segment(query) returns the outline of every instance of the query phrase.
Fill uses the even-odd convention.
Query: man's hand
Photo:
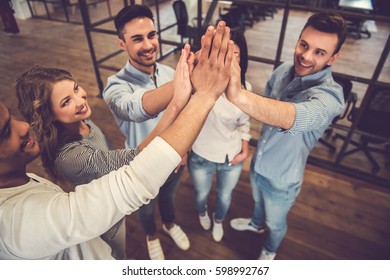
[[[234,100],[238,98],[242,87],[241,84],[241,70],[237,59],[235,58],[232,63],[231,71],[231,75],[228,86],[226,90],[226,95],[227,99],[234,104]]]
[[[226,23],[220,20],[216,30],[211,26],[208,28],[202,41],[202,48],[198,55],[198,61],[192,73],[191,80],[195,90],[195,94],[205,94],[213,96],[215,101],[225,90],[228,84],[231,73],[231,66],[233,58],[233,43],[230,39],[230,28],[226,27]]]
[[[190,45],[186,44],[182,50],[182,54],[181,55],[178,63],[176,69],[173,82],[174,88],[174,93],[171,102],[171,104],[180,110],[186,105],[190,97],[192,91],[192,87],[190,79],[190,67],[193,68],[193,53],[191,56],[190,49]]]
[[[248,158],[249,156],[249,141],[243,140],[242,141],[242,148],[241,152],[234,157],[234,158],[228,163],[233,165],[238,164],[242,162]]]
[[[174,171],[174,173],[180,172],[179,171],[182,166],[184,169],[187,164],[188,157],[188,153],[183,156],[181,161]]]
[[[249,155],[248,152],[241,151],[241,152],[234,157],[234,158],[228,163],[233,165],[238,164],[242,162],[247,159]]]
[[[228,84],[231,71],[231,65],[233,58],[233,43],[230,39],[230,30],[224,22],[220,22],[214,35],[214,27],[209,27],[205,35],[204,43],[202,45],[202,49],[199,55],[199,60],[192,73],[191,79],[192,83],[195,88],[195,93],[181,112],[173,124],[160,135],[181,157],[184,157],[192,145],[199,133],[210,111],[219,97],[225,90]],[[186,61],[191,64],[191,58]]]

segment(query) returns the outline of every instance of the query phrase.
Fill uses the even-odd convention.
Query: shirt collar
[[[135,79],[142,81],[144,83],[150,82],[149,81],[151,76],[141,71],[135,67],[128,61],[127,62],[125,67],[127,72],[128,71]],[[155,65],[154,69],[155,73],[154,73],[156,77],[159,75],[159,63],[156,62]]]
[[[301,84],[304,89],[312,87],[325,80],[331,76],[332,70],[330,66],[326,66],[324,69],[316,73],[309,75],[301,77],[298,77],[299,80],[300,78]]]

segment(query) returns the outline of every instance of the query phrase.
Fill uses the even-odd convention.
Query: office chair
[[[372,166],[371,173],[375,174],[381,169],[375,158],[373,157],[372,152],[384,154],[386,162],[385,164],[386,168],[390,168],[390,121],[390,89],[385,87],[377,86],[374,91],[369,101],[356,126],[358,131],[362,132],[359,141],[352,139],[351,138],[349,143],[356,147],[339,155],[337,161],[339,162],[348,155],[361,151],[366,155]],[[346,118],[353,123],[356,118],[359,108],[353,107]],[[345,135],[335,134],[333,139],[343,139],[344,141],[347,139]],[[378,145],[383,144],[384,148],[371,147],[370,144],[374,144]]]
[[[188,38],[189,45],[190,44],[192,44],[194,39],[198,36],[197,28],[189,25],[188,22],[189,21],[188,16],[186,5],[183,1],[179,0],[173,2],[173,7],[177,22],[177,32],[181,37],[181,42],[183,45],[183,38]]]
[[[366,35],[368,39],[369,38],[371,37],[371,32],[370,32],[365,24],[366,21],[362,19],[350,18],[346,18],[347,24],[347,29],[348,35],[356,34],[357,39],[361,39],[362,37],[362,35]]]
[[[334,118],[330,127],[325,130],[324,134],[328,139],[333,131],[332,125],[336,124],[339,120],[345,119],[350,110],[355,107],[355,105],[357,101],[357,97],[356,93],[352,92],[352,83],[349,79],[340,77],[334,77],[335,82],[342,86],[345,103],[345,107],[342,114],[339,115]],[[322,144],[328,148],[330,154],[334,154],[336,150],[336,146],[333,144],[329,142],[323,137],[319,138],[319,143]]]
[[[241,4],[238,2],[233,1],[231,6],[228,8],[220,8],[219,13],[219,19],[225,21],[229,27],[241,30],[241,32],[245,32],[245,27],[253,27],[253,23],[260,21],[261,18],[265,20],[267,16],[273,18],[274,11],[270,7],[266,5],[253,4],[251,5],[245,4]]]

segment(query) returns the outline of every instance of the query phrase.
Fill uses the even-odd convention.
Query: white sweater
[[[31,180],[25,185],[0,190],[0,259],[112,259],[110,248],[99,236],[126,215],[131,214],[144,204],[146,204],[158,194],[159,188],[179,163],[181,159],[174,149],[161,138],[156,138],[127,166],[123,167],[87,184],[76,187],[74,192],[66,193],[58,186],[45,179],[32,174],[28,174]]]

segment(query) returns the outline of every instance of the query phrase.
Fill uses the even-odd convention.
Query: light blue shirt
[[[294,71],[292,63],[284,63],[275,70],[267,83],[265,91],[265,96],[275,99],[292,103],[295,106],[296,114],[293,126],[288,130],[284,130],[280,128],[264,124],[262,132],[254,156],[255,164],[254,168],[257,173],[263,176],[277,181],[281,183],[294,183],[302,181],[305,165],[310,152],[318,140],[335,117],[340,114],[344,107],[344,99],[342,89],[333,79],[331,73],[331,67],[328,67],[321,71],[314,74],[302,77],[294,77]]]
[[[171,67],[157,63],[155,67],[155,74],[156,84],[150,75],[142,72],[127,62],[126,66],[116,74],[108,78],[108,82],[103,92],[103,97],[111,110],[122,132],[126,137],[125,148],[136,148],[154,128],[162,116],[162,112],[155,116],[150,116],[144,109],[142,105],[142,98],[146,91],[152,90],[168,82],[173,80],[174,75],[174,71]]]

